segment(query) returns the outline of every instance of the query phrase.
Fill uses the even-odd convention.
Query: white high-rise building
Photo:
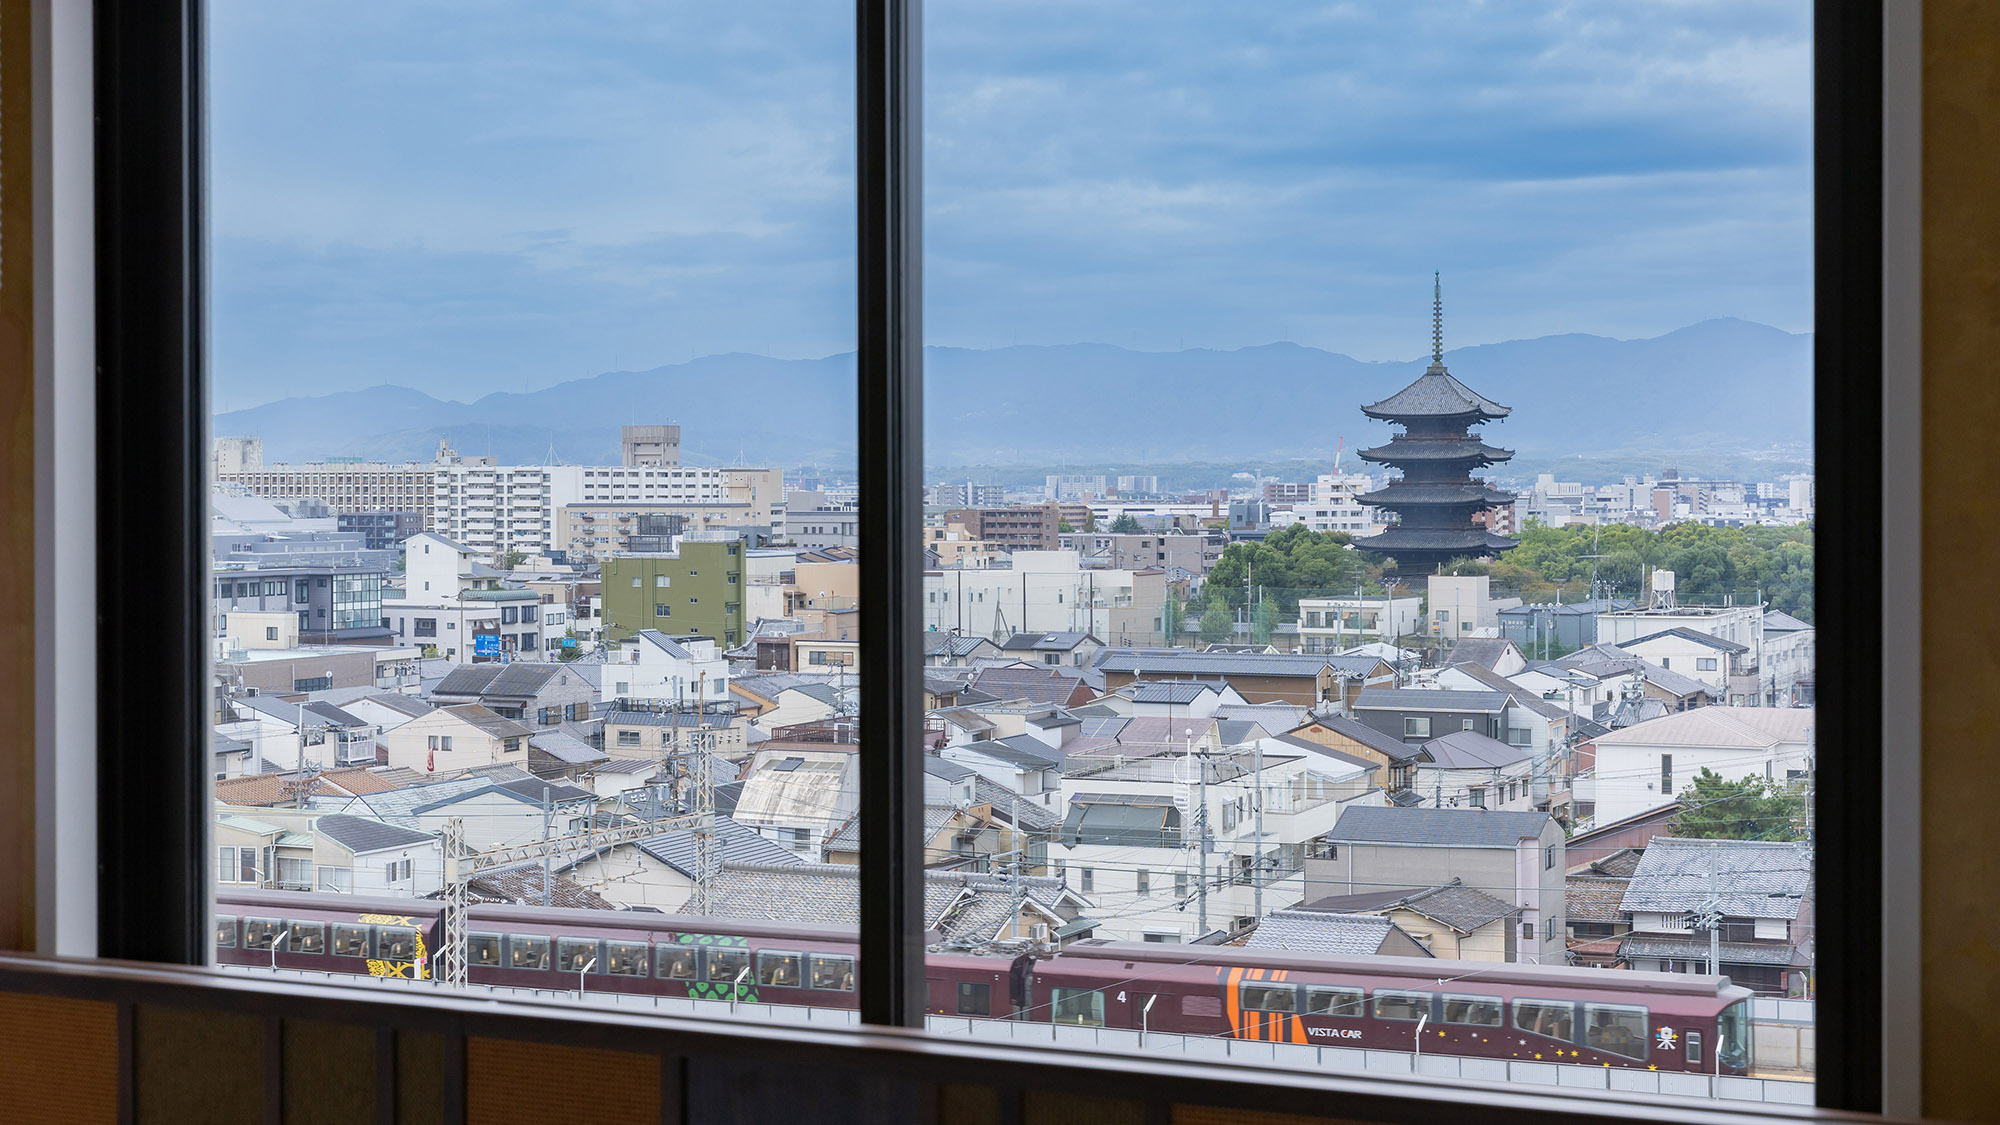
[[[1378,519],[1378,509],[1361,503],[1358,497],[1375,489],[1375,483],[1371,475],[1360,473],[1321,474],[1312,484],[1309,503],[1293,509],[1308,529],[1318,532],[1344,532],[1357,536],[1380,534],[1386,528]]]

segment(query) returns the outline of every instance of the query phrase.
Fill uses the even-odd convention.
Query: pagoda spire
[[[1442,313],[1441,290],[1441,274],[1434,270],[1433,346],[1433,362],[1431,370],[1441,372],[1445,371],[1442,361]]]

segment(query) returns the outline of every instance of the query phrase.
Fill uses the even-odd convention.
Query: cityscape
[[[1441,283],[1434,282],[1429,367],[1348,407],[1394,434],[1290,479],[1244,470],[1199,489],[1171,488],[1155,470],[1043,473],[1040,485],[935,479],[925,494],[923,745],[925,901],[933,1030],[969,1035],[1130,1033],[1192,1053],[1216,1039],[1291,1045],[1325,1066],[1339,1049],[1455,1057],[1459,1067],[1569,1065],[1693,1079],[1755,1078],[1747,1098],[1809,1102],[1812,1076],[1813,476],[1718,480],[1672,466],[1609,483],[1511,477],[1491,424],[1539,404],[1493,402],[1446,359]],[[255,433],[213,440],[215,941],[223,965],[600,1000],[636,997],[724,1014],[854,1009],[859,753],[876,753],[859,700],[861,510],[851,473],[786,464],[685,464],[681,424],[623,423],[615,464],[502,464],[439,439],[429,462],[278,461]]]

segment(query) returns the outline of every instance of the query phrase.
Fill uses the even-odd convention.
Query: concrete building
[[[236,563],[217,563],[212,607],[216,636],[229,636],[228,618],[231,613],[287,613],[295,617],[296,627],[290,631],[306,644],[387,644],[392,632],[385,624],[385,567],[289,566],[251,567]]]
[[[339,531],[361,534],[364,548],[370,550],[389,550],[395,548],[408,538],[425,530],[425,518],[423,513],[413,510],[395,511],[380,510],[367,512],[341,513],[336,514],[336,526]]]
[[[1422,615],[1423,598],[1415,597],[1356,596],[1301,598],[1298,603],[1299,633],[1302,647],[1309,652],[1337,652],[1374,639],[1392,643],[1399,637],[1414,635],[1423,630]]]
[[[962,524],[976,538],[998,543],[1005,551],[1052,551],[1058,548],[1061,517],[1058,503],[1049,503],[992,508],[964,508],[951,510],[945,514],[945,522]]]
[[[605,559],[602,569],[606,643],[616,644],[643,629],[655,629],[671,635],[694,634],[710,637],[726,649],[739,645],[745,636],[745,545],[741,542],[682,542],[676,551]]]
[[[211,461],[212,479],[219,479],[219,474],[233,474],[263,469],[263,451],[261,439],[253,437],[218,437],[214,439]]]
[[[230,471],[218,464],[215,480],[220,483],[238,483],[259,497],[306,497],[324,502],[335,514],[384,510],[421,512],[427,527],[436,528],[434,496],[437,466],[445,460],[462,461],[446,442],[440,446],[439,461],[393,463],[332,459],[323,462],[262,464],[252,465],[247,462]]]
[[[656,629],[642,629],[622,639],[601,672],[600,690],[607,699],[638,700],[661,702],[718,702],[730,699],[727,661],[714,639],[696,634],[669,634]]]
[[[1499,899],[1520,910],[1518,926],[1510,927],[1501,959],[1526,963],[1564,964],[1566,870],[1563,828],[1544,813],[1454,809],[1355,806],[1345,809],[1336,827],[1324,835],[1324,855],[1306,858],[1306,901],[1397,888],[1438,887],[1454,881]]]
[[[1012,555],[1010,568],[927,570],[924,579],[923,625],[927,630],[988,637],[1000,642],[1017,633],[1091,632],[1108,644],[1158,643],[1166,597],[1166,572],[1156,569],[1086,569],[1075,551],[1018,551]]]
[[[1295,521],[1316,532],[1339,532],[1359,536],[1379,534],[1386,528],[1378,517],[1378,509],[1360,502],[1359,497],[1375,490],[1376,480],[1367,473],[1323,473],[1312,482],[1305,498],[1292,504]]]
[[[565,552],[571,559],[600,558],[627,553],[647,553],[666,548],[661,541],[686,536],[701,537],[734,532],[741,534],[771,530],[771,520],[759,518],[751,502],[727,500],[697,503],[588,502],[564,505],[557,510],[554,549]]]
[[[626,425],[621,427],[622,466],[673,467],[680,465],[680,427],[676,425]]]
[[[1750,776],[1776,782],[1802,781],[1808,771],[1815,711],[1810,708],[1710,706],[1667,715],[1599,735],[1593,740],[1595,811],[1597,823],[1615,822],[1660,806],[1685,790],[1704,767],[1731,781]]]
[[[1494,635],[1500,628],[1499,612],[1522,604],[1518,597],[1494,598],[1491,594],[1489,577],[1484,575],[1470,576],[1434,575],[1427,578],[1426,596],[1429,612],[1429,634],[1449,643],[1468,635]]]

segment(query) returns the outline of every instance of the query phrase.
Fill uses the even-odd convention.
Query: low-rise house
[[[1243,944],[1248,949],[1350,955],[1376,955],[1422,957],[1434,956],[1415,939],[1385,916],[1328,913],[1307,909],[1275,910],[1268,912]]]
[[[565,871],[575,882],[593,889],[618,906],[652,908],[671,913],[684,911],[692,895],[696,873],[696,842],[692,829],[682,828],[629,843],[595,850],[577,859]],[[766,867],[798,865],[807,862],[791,850],[727,816],[717,815],[712,828],[719,867],[711,874],[746,865]]]
[[[939,938],[933,947],[973,952],[1015,950],[1033,946],[1048,948],[1091,931],[1087,901],[1053,878],[928,870],[924,876],[923,922]],[[858,925],[858,867],[830,864],[764,865],[746,864],[725,868],[712,893],[711,910],[716,916],[773,920],[851,930]],[[771,1003],[782,993],[765,992],[760,998]]]
[[[605,663],[601,683],[602,694],[608,699],[699,703],[720,702],[730,698],[728,662],[713,638],[694,634],[670,635],[655,629],[642,629],[621,640]]]
[[[1018,633],[1005,639],[999,646],[1003,656],[1039,664],[1055,666],[1080,667],[1088,665],[1103,648],[1103,642],[1087,632]]]
[[[1337,826],[1323,836],[1324,851],[1306,860],[1306,896],[1308,900],[1399,887],[1438,887],[1456,879],[1520,909],[1519,926],[1508,929],[1514,943],[1503,951],[1506,959],[1530,963],[1562,964],[1565,937],[1564,902],[1566,868],[1562,827],[1544,813],[1354,805],[1343,809]]]
[[[563,663],[468,664],[455,668],[427,693],[431,702],[441,708],[457,704],[477,704],[538,730],[564,726],[574,736],[590,741],[597,735],[592,712],[597,689],[573,667]]]
[[[1607,968],[1624,967],[1620,947],[1624,936],[1631,931],[1631,916],[1623,907],[1624,897],[1642,852],[1627,848],[1571,869],[1566,878],[1567,954],[1571,964]]]
[[[1299,912],[1335,917],[1374,916],[1391,923],[1418,946],[1418,954],[1458,960],[1516,961],[1515,920],[1523,911],[1520,906],[1454,879],[1438,887],[1371,890],[1349,895],[1330,896],[1302,904]]]
[[[978,668],[969,682],[970,687],[998,700],[1019,700],[1046,706],[1067,707],[1088,703],[1098,695],[1081,677],[1056,668],[1015,662],[1005,665]]]
[[[1412,771],[1412,787],[1424,805],[1434,808],[1466,807],[1525,812],[1535,807],[1533,760],[1527,751],[1470,730],[1458,730],[1424,742]]]
[[[640,758],[662,760],[679,748],[691,748],[698,739],[707,742],[711,751],[734,761],[747,755],[750,724],[726,701],[699,712],[665,707],[658,709],[613,709],[602,714],[604,749],[613,758]]]
[[[218,884],[233,887],[251,886],[394,897],[424,897],[443,888],[442,844],[437,835],[366,817],[312,810],[281,808],[245,809],[219,805],[215,822]]]
[[[1286,732],[1286,736],[1318,744],[1345,755],[1371,763],[1371,783],[1384,791],[1386,800],[1393,804],[1416,804],[1420,799],[1412,789],[1415,768],[1421,757],[1421,749],[1347,716],[1319,716]]]
[[[383,733],[431,711],[433,706],[415,696],[392,692],[376,691],[339,704],[342,710],[374,726],[377,733]]]
[[[1454,643],[1444,660],[1445,665],[1473,664],[1504,678],[1511,676],[1527,667],[1528,662],[1521,650],[1513,641],[1502,637],[1462,636]]]
[[[246,775],[216,782],[214,789],[215,799],[220,803],[240,807],[300,806],[314,795],[350,796],[391,791],[398,786],[366,768],[351,767],[303,773],[296,771]]]
[[[1750,646],[1685,627],[1675,627],[1619,643],[1621,649],[1668,670],[1690,676],[1710,686],[1718,698],[1728,694],[1731,677],[1742,675],[1754,668],[1752,650]],[[1756,706],[1760,700],[1751,700],[1749,705]]]
[[[854,743],[811,743],[775,737],[753,756],[743,776],[743,786],[733,815],[735,819],[805,859],[818,860],[827,838],[858,811],[858,762]]]
[[[1732,781],[1751,776],[1778,782],[1802,780],[1808,768],[1814,718],[1813,709],[1711,706],[1672,714],[1599,735],[1593,740],[1595,815],[1599,823],[1625,819],[1661,806],[1683,792],[1704,768]]]
[[[1797,844],[1743,840],[1699,840],[1657,836],[1646,848],[1631,876],[1620,907],[1631,918],[1631,931],[1621,940],[1619,957],[1633,969],[1727,975],[1736,984],[1774,995],[1802,994],[1812,966],[1811,862]],[[1711,934],[1698,926],[1697,916],[1708,909],[1719,914],[1719,966],[1710,964]]]
[[[1362,691],[1354,706],[1352,716],[1376,731],[1417,745],[1455,730],[1470,730],[1494,739],[1504,739],[1507,726],[1506,715],[1513,702],[1509,693],[1489,690],[1472,691],[1379,688]]]
[[[528,767],[528,742],[535,732],[532,728],[475,703],[439,707],[426,715],[403,724],[382,735],[380,741],[386,752],[385,764],[433,774],[451,774],[470,767],[502,763]]]
[[[1192,652],[1180,649],[1120,649],[1105,649],[1095,667],[1104,674],[1107,691],[1115,691],[1136,680],[1224,679],[1247,701],[1255,703],[1280,702],[1314,709],[1333,702],[1345,707],[1364,689],[1394,684],[1395,668],[1377,656],[1293,653]]]
[[[926,666],[936,668],[970,666],[975,659],[988,659],[1001,657],[1000,647],[984,636],[966,635],[951,631],[928,631],[923,634]]]

